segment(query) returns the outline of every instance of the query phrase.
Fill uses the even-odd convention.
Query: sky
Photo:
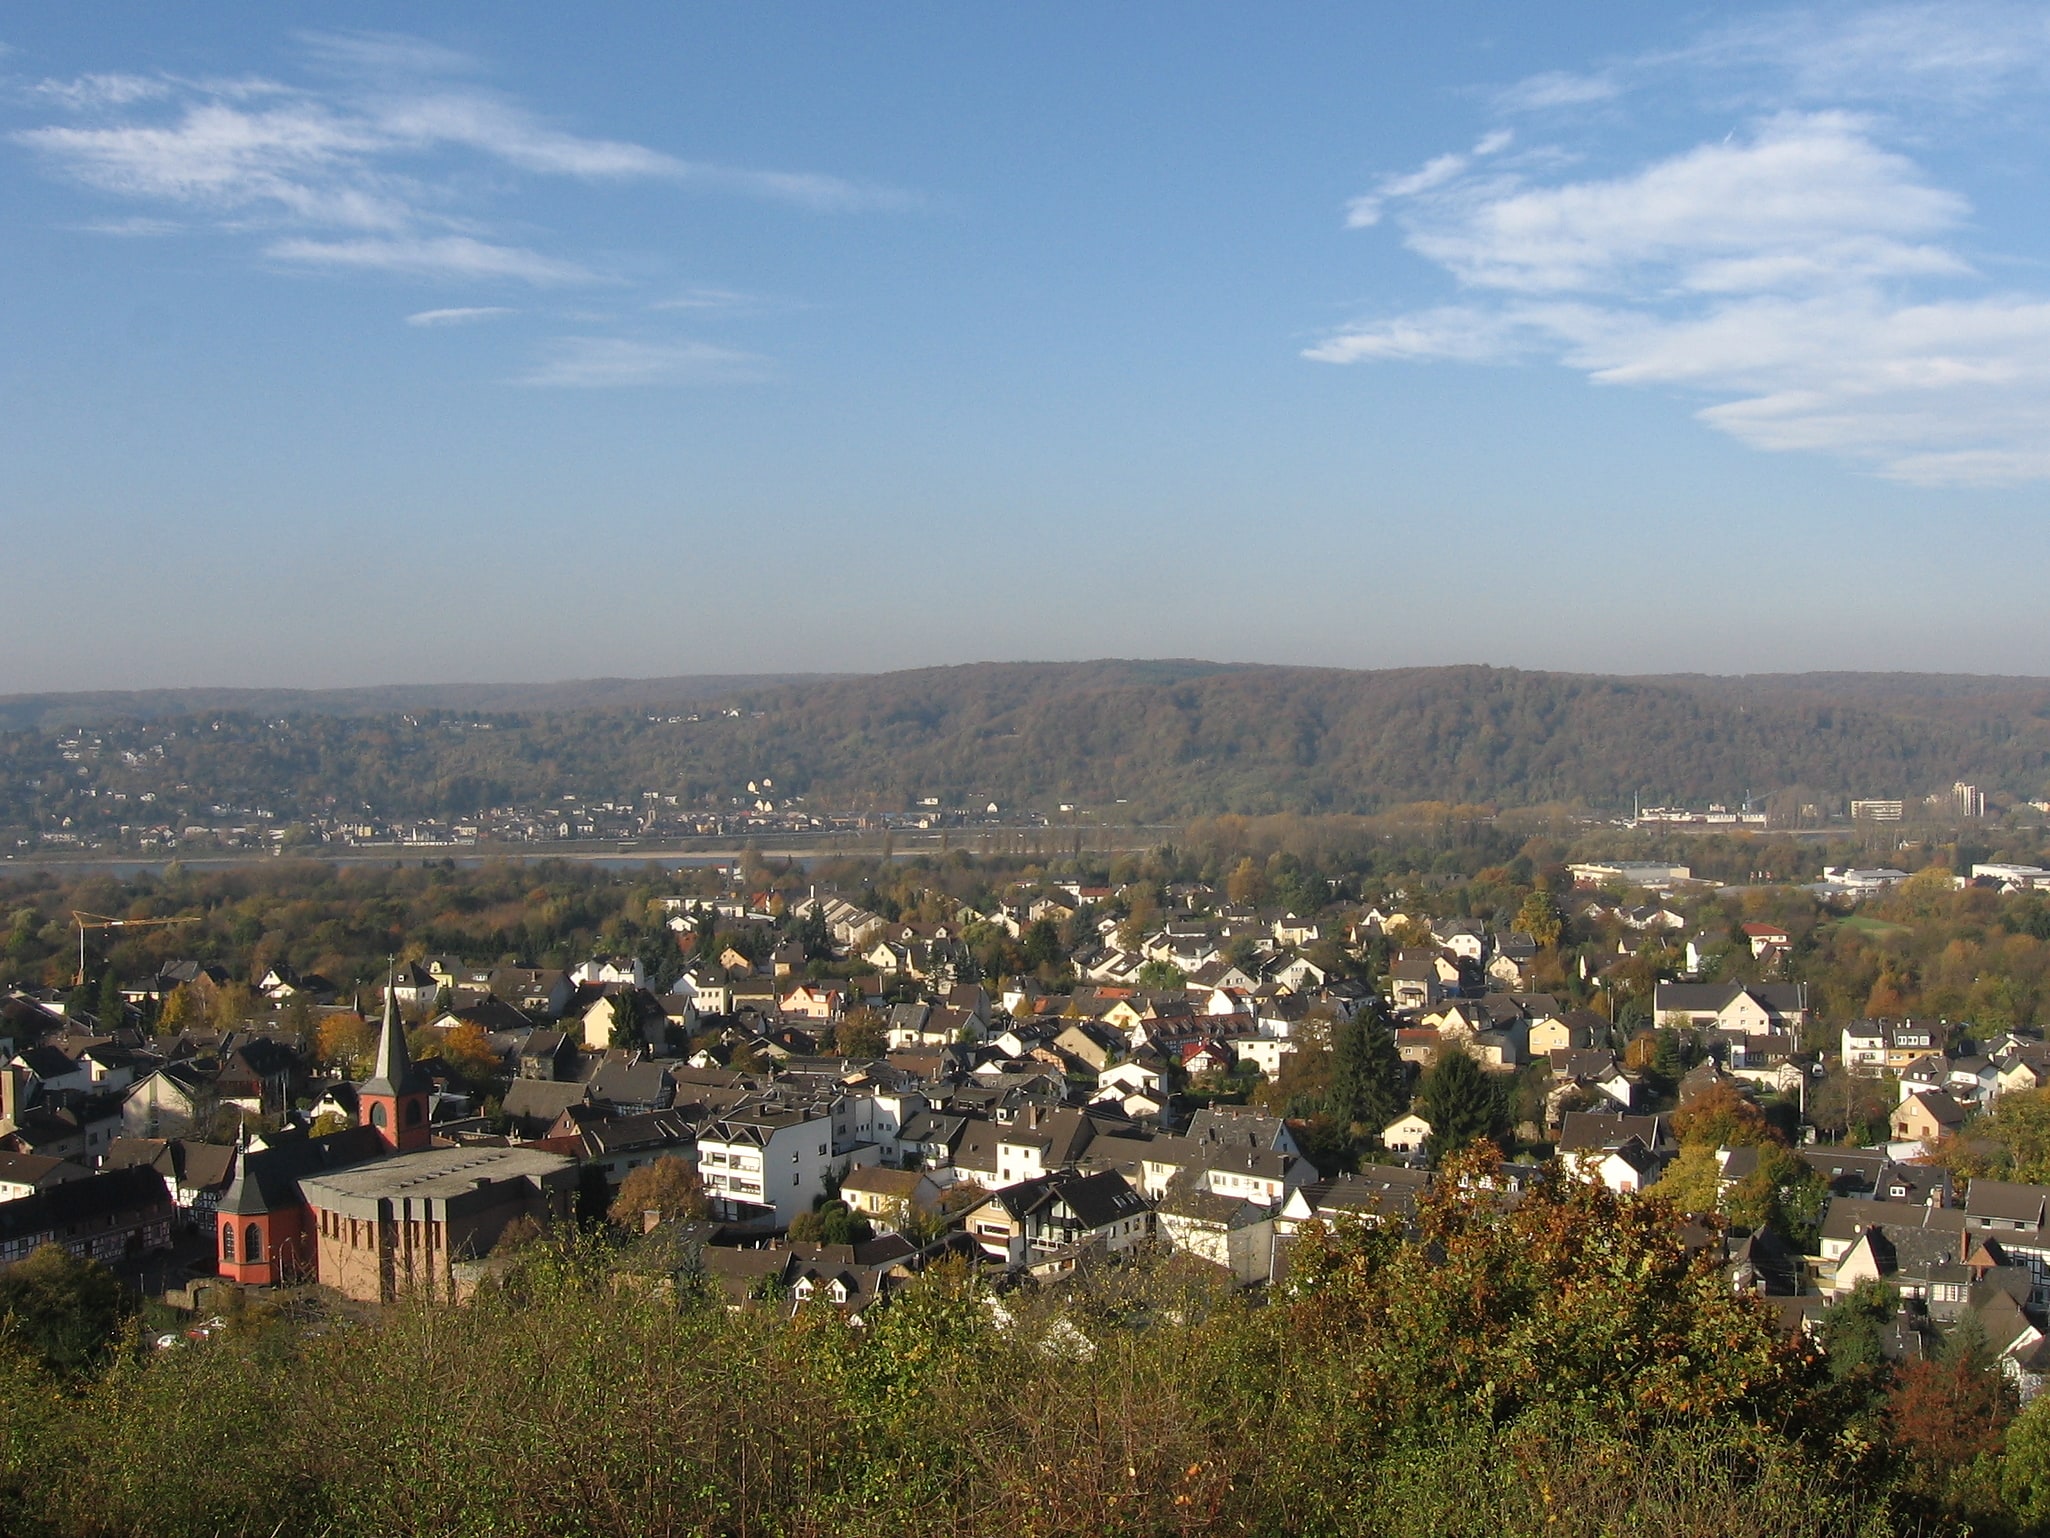
[[[1607,672],[1893,670],[2050,674],[2050,422],[2050,8],[1978,4],[1664,7],[1618,4],[861,6],[76,4],[0,9],[0,692],[205,685],[289,686],[897,668],[993,659],[1169,656],[1359,667],[1466,662]]]

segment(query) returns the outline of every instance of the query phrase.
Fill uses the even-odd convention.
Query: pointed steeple
[[[388,972],[382,1025],[373,1075],[358,1088],[359,1096],[379,1095],[396,1097],[421,1090],[425,1087],[410,1062],[403,1025],[398,1016],[391,976]]]
[[[268,1194],[264,1190],[259,1174],[251,1170],[251,1154],[246,1116],[240,1124],[232,1163],[233,1173],[228,1185],[217,1202],[216,1212],[240,1216],[265,1214],[271,1210]]]

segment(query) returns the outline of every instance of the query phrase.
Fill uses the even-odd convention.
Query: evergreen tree
[[[1364,1009],[1338,1025],[1333,1035],[1333,1069],[1328,1101],[1330,1113],[1339,1123],[1355,1128],[1355,1138],[1373,1139],[1406,1108],[1406,1067],[1398,1055],[1392,1030],[1375,1011]]]
[[[1434,1165],[1447,1155],[1484,1139],[1505,1144],[1508,1131],[1507,1105],[1499,1087],[1475,1059],[1462,1050],[1447,1047],[1420,1080],[1421,1113],[1431,1128],[1425,1151]]]

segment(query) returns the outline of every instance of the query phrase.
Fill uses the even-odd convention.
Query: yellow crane
[[[74,910],[71,916],[79,932],[79,965],[75,987],[83,987],[86,980],[86,935],[88,930],[133,927],[162,927],[201,922],[200,916],[161,918],[123,919]]]

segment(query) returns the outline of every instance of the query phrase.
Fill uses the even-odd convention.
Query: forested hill
[[[323,689],[207,688],[0,695],[0,731],[63,727],[221,712],[268,716],[304,714],[362,717],[423,711],[526,712],[622,707],[671,708],[709,703],[736,692],[817,679],[815,674],[745,674],[638,678],[607,678],[544,683],[395,685]]]
[[[1628,807],[1636,794],[1648,802],[1927,794],[1960,779],[2032,799],[2050,789],[2050,680],[1862,674],[1632,678],[1463,667],[1354,671],[1162,661],[988,665],[803,680],[672,680],[578,686],[496,687],[476,703],[346,710],[330,695],[164,712],[156,696],[93,697],[107,752],[147,736],[162,770],[219,800],[372,805],[397,814],[438,815],[562,794],[732,796],[763,775],[818,807],[902,807],[920,795],[1017,807],[1127,803],[1130,816],[1170,818],[1228,810],[1364,811],[1417,800]],[[64,702],[45,696],[34,726],[0,736],[10,796],[55,749]],[[706,705],[698,720],[672,711],[693,701]]]

